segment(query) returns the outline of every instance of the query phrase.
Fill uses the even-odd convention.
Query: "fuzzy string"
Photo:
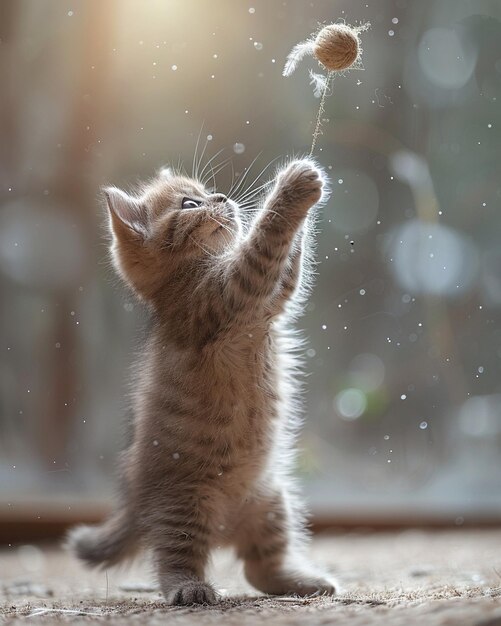
[[[324,113],[325,105],[325,101],[330,85],[333,73],[332,71],[329,71],[326,80],[320,102],[317,116],[315,129],[313,133],[312,139],[312,143],[309,155],[310,159],[312,157],[318,138],[321,133],[322,117]]]

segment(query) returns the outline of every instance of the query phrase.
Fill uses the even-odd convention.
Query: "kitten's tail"
[[[117,512],[100,525],[96,526],[81,525],[70,530],[67,536],[65,544],[67,548],[88,565],[92,567],[98,566],[104,568],[114,565],[127,558],[132,558],[139,547],[133,517],[127,512],[121,513]]]

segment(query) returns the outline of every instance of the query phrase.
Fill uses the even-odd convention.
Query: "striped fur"
[[[133,198],[114,188],[106,189],[112,237],[112,259],[119,274],[152,311],[153,329],[134,372],[133,389],[134,434],[130,447],[122,454],[122,471],[125,487],[122,507],[102,526],[76,528],[68,538],[77,556],[90,564],[112,565],[140,547],[152,549],[162,591],[170,604],[213,603],[218,599],[213,587],[203,579],[211,548],[225,544],[234,545],[250,583],[263,592],[275,594],[295,593],[302,595],[334,592],[333,584],[308,564],[304,509],[291,477],[298,420],[296,338],[286,325],[300,311],[311,282],[312,219],[307,213],[322,200],[325,178],[312,161],[298,159],[279,171],[272,189],[251,224],[243,230],[237,205],[220,194],[209,194],[199,182],[169,172],[160,176]],[[203,202],[198,208],[181,209],[184,196]]]

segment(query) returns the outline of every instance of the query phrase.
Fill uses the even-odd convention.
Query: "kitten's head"
[[[112,236],[111,252],[114,265],[120,276],[145,300],[153,300],[158,293],[168,285],[170,277],[192,261],[210,261],[213,257],[222,255],[232,248],[240,235],[241,229],[238,206],[222,194],[209,192],[200,182],[164,169],[151,183],[144,187],[141,194],[132,196],[114,187],[105,188],[104,192],[109,210],[109,226]]]

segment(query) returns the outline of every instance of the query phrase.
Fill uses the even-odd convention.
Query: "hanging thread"
[[[325,84],[320,101],[319,108],[316,120],[316,123],[312,138],[312,142],[309,154],[310,159],[312,157],[316,144],[318,138],[321,133],[322,119],[325,109],[325,101],[330,85],[333,76],[333,72],[329,70],[326,80]]]

